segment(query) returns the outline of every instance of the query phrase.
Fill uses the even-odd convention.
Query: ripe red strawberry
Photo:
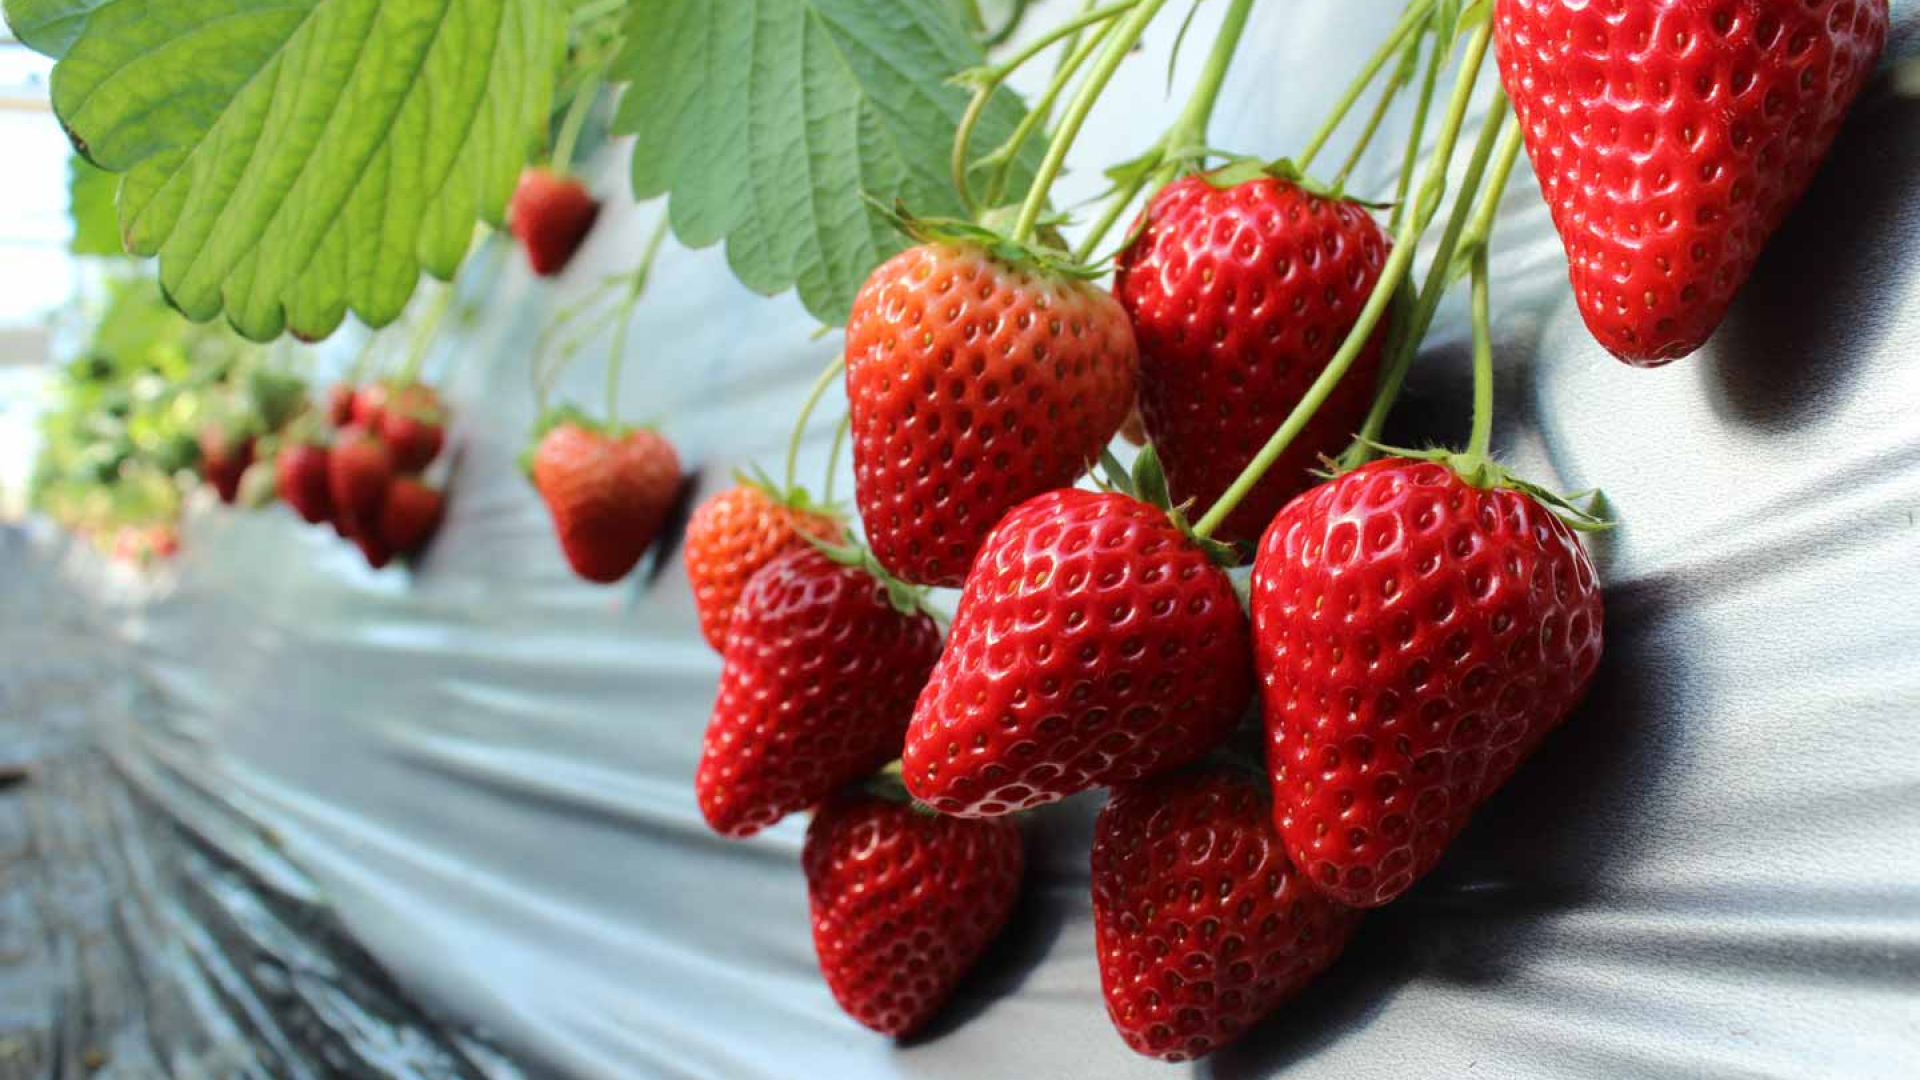
[[[866,569],[841,565],[809,546],[787,551],[755,574],[742,595],[727,638],[721,681],[696,778],[697,799],[709,824],[719,833],[742,838],[816,803],[898,756],[913,703],[940,651],[939,628],[925,612],[901,612],[888,586]]]
[[[203,428],[200,437],[203,476],[214,487],[221,501],[231,506],[237,502],[241,481],[254,456],[255,440],[252,435],[235,435],[219,424],[213,424]]]
[[[364,532],[353,537],[353,541],[362,553],[368,565],[375,570],[383,569],[390,563],[394,553],[379,536],[371,532]]]
[[[1013,506],[1044,491],[1072,484],[1099,455],[1126,417],[1134,402],[1136,349],[1124,314],[1109,295],[1080,280],[1037,266],[1009,263],[973,243],[937,241],[911,248],[874,270],[854,302],[847,328],[846,355],[858,504],[875,555],[892,573],[915,584],[958,586],[988,530]]]
[[[1132,320],[1141,356],[1140,403],[1146,428],[1164,464],[1173,500],[1207,508],[1224,493],[1320,375],[1355,325],[1382,271],[1390,245],[1384,232],[1362,206],[1312,195],[1293,182],[1266,174],[1222,189],[1207,177],[1191,176],[1165,187],[1147,207],[1144,229],[1118,260],[1113,290]],[[1285,502],[1314,483],[1310,470],[1346,447],[1361,426],[1372,400],[1386,329],[1384,321],[1334,392],[1223,525],[1220,539],[1252,543]]]
[[[1170,1061],[1196,1060],[1237,1038],[1330,966],[1339,956],[1359,923],[1359,912],[1318,895],[1289,860],[1273,823],[1271,798],[1262,778],[1230,765],[1200,765],[1117,790],[1097,820],[1092,851],[1092,893],[1096,946],[1109,1017],[1128,1045],[1137,1052]]]
[[[410,556],[423,550],[438,530],[444,506],[443,493],[414,477],[398,476],[392,481],[378,519],[377,535],[382,547],[397,555]]]
[[[905,784],[915,797],[946,814],[990,816],[1031,808],[1094,786],[1127,783],[1193,760],[1219,742],[1239,722],[1253,695],[1249,629],[1226,573],[1159,508],[1124,494],[1060,489],[1016,507],[989,535],[967,579],[947,648],[914,709],[903,760]]]
[[[1502,79],[1525,131],[1526,145],[1569,258],[1573,289],[1588,326],[1602,345],[1629,364],[1658,365],[1697,350],[1719,324],[1769,238],[1806,189],[1885,46],[1889,21],[1888,0],[1743,0],[1715,5],[1692,0],[1640,0],[1627,4],[1594,4],[1581,0],[1496,0],[1495,43]]]
[[[967,821],[920,813],[904,802],[848,792],[824,804],[809,827],[802,858],[807,881],[816,954],[825,980],[842,1009],[862,1024],[885,1035],[904,1036],[925,1025],[1004,926],[1018,896],[1025,864],[1021,833],[1010,821]]]
[[[650,429],[622,429],[610,433],[574,410],[563,410],[542,422],[543,430],[530,463],[531,480],[550,510],[564,555],[578,576],[603,585],[618,581],[631,571],[655,540],[675,503],[682,477],[679,460],[668,440]]]
[[[336,428],[346,426],[352,422],[357,393],[354,387],[343,382],[332,387],[329,393],[327,408],[328,421]]]
[[[351,426],[341,432],[329,456],[329,491],[334,509],[334,517],[346,536],[354,538],[373,535],[394,476],[391,454],[378,438],[358,426]]]
[[[734,609],[749,580],[759,569],[783,553],[806,545],[805,535],[836,543],[844,536],[842,525],[832,516],[778,499],[758,484],[743,482],[711,497],[694,511],[687,526],[684,557],[702,632],[714,649],[723,651]]]
[[[522,175],[512,200],[510,218],[512,231],[526,250],[530,266],[538,276],[553,276],[562,272],[584,241],[598,217],[600,205],[577,179],[558,175],[546,168],[528,168]]]
[[[1278,825],[1293,860],[1325,894],[1357,907],[1383,906],[1431,869],[1477,805],[1494,792],[1581,699],[1601,658],[1603,612],[1597,572],[1571,529],[1530,495],[1503,487],[1476,488],[1443,463],[1393,458],[1366,465],[1302,495],[1276,518],[1261,542],[1251,588],[1256,662],[1262,682]]]
[[[381,413],[377,429],[393,456],[396,470],[402,473],[420,473],[439,455],[444,443],[445,415],[437,394],[425,384],[414,383],[393,392]]]
[[[333,518],[333,509],[329,477],[329,450],[325,445],[309,442],[297,441],[288,444],[281,449],[276,461],[277,488],[281,498],[309,524],[320,524]]]

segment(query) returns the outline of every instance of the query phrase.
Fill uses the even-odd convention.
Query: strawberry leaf
[[[858,289],[874,266],[902,248],[906,242],[866,200],[905,203],[930,216],[960,217],[964,211],[947,173],[951,136],[967,106],[970,92],[949,83],[951,77],[984,61],[947,0],[650,0],[633,5],[615,76],[628,82],[615,130],[637,136],[632,178],[636,198],[668,195],[674,231],[682,243],[698,248],[725,241],[730,265],[745,285],[770,296],[796,287],[808,312],[836,326],[844,322]],[[1004,141],[1022,116],[1012,92],[1002,91],[989,104],[976,136],[988,145]],[[1012,176],[1014,190],[1025,188],[1042,148],[1029,144]]]
[[[62,57],[51,78],[53,106],[83,157],[122,178],[118,195],[119,231],[130,252],[159,257],[161,283],[174,306],[201,322],[222,314],[245,336],[267,341],[287,329],[310,340],[331,334],[350,310],[371,327],[392,323],[412,295],[422,271],[449,280],[472,243],[476,218],[500,226],[520,168],[543,129],[564,44],[565,12],[557,0],[6,0],[7,17],[24,39]]]
[[[114,198],[118,183],[114,175],[97,168],[75,154],[69,161],[69,183],[70,211],[74,226],[74,236],[69,249],[76,255],[116,257],[124,255],[114,207]]]

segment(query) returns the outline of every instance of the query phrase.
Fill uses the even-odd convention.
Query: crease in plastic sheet
[[[1592,540],[1608,586],[1607,656],[1593,696],[1476,821],[1428,882],[1369,921],[1336,969],[1241,1043],[1194,1067],[1170,1068],[1131,1055],[1107,1025],[1092,946],[1085,856],[1100,795],[1082,796],[1030,819],[1031,881],[1013,925],[930,1033],[898,1046],[858,1028],[836,1009],[814,968],[798,854],[804,823],[794,819],[745,844],[714,839],[700,822],[690,784],[720,664],[702,644],[680,568],[608,590],[575,582],[513,460],[533,415],[525,369],[544,316],[635,258],[660,204],[611,211],[561,284],[536,285],[515,267],[499,278],[446,389],[459,406],[460,465],[446,529],[417,574],[367,572],[352,549],[282,513],[196,512],[177,581],[152,596],[100,601],[149,666],[169,705],[133,734],[148,755],[242,801],[313,880],[367,949],[430,1007],[474,1023],[528,1068],[587,1078],[1332,1076],[1920,1076],[1920,362],[1920,102],[1884,70],[1860,102],[1833,156],[1708,348],[1663,370],[1629,371],[1593,344],[1573,307],[1557,242],[1523,161],[1495,233],[1500,447],[1531,477],[1566,490],[1603,486],[1620,528]],[[777,462],[803,389],[834,352],[790,299],[759,300],[731,281],[722,252],[669,249],[638,318],[624,401],[630,417],[659,416],[710,494],[744,461]],[[1275,152],[1300,143],[1397,5],[1260,5],[1219,107],[1216,143]],[[1410,382],[1394,440],[1463,440],[1471,406],[1464,334],[1454,305]],[[1078,161],[1126,158],[1149,137],[1139,118],[1172,116],[1161,85],[1168,42],[1156,39],[1093,118]],[[1889,68],[1920,64],[1920,11],[1900,2]],[[597,403],[601,356],[590,349],[562,388]],[[821,471],[832,424],[823,418],[803,447],[801,476]],[[1062,206],[1096,195],[1101,180],[1084,169],[1063,181]],[[600,160],[599,185],[623,193],[618,155]],[[1205,4],[1195,41],[1220,17]]]

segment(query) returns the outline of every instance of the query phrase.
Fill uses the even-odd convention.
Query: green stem
[[[639,264],[633,273],[628,291],[618,309],[619,315],[609,358],[606,391],[607,426],[610,431],[618,427],[620,381],[633,312],[649,280],[658,254],[669,231],[670,219],[664,208],[650,237]]]
[[[407,385],[416,381],[432,343],[451,306],[455,290],[453,283],[449,282],[440,288],[419,328],[415,332],[407,358],[398,377],[399,385]]]
[[[976,89],[956,130],[950,156],[950,179],[968,220],[978,219],[979,205],[973,196],[969,172],[969,150],[972,134],[997,86],[984,85]]]
[[[570,105],[557,138],[552,160],[552,169],[556,174],[564,175],[568,173],[579,138],[599,92],[604,64],[598,64],[588,70]]]
[[[1473,249],[1471,256],[1471,314],[1473,338],[1474,403],[1473,422],[1467,450],[1468,455],[1483,459],[1487,457],[1491,441],[1494,391],[1487,248],[1482,245]]]
[[[845,357],[839,355],[820,374],[810,389],[797,418],[790,437],[785,464],[783,495],[791,495],[795,489],[799,448],[807,425],[818,404],[827,390],[845,369]]]
[[[988,52],[1004,44],[1014,36],[1023,20],[1033,0],[1015,0],[1013,9],[1004,24],[981,42],[982,52]]]
[[[1096,102],[1123,61],[1167,0],[1139,0],[1106,44],[1096,65],[1073,99],[1021,207],[1012,232],[1012,239],[1019,243],[1030,239],[1046,204],[1051,186],[1063,167],[1065,159]]]
[[[1346,91],[1296,160],[1297,167],[1304,175],[1320,151],[1378,72],[1398,51],[1407,35],[1424,26],[1435,0],[1415,0],[1408,7],[1399,22]]]
[[[1524,143],[1524,128],[1516,124],[1506,134],[1495,156],[1482,201],[1460,242],[1460,250],[1465,251],[1486,245],[1490,238],[1498,208]],[[1489,123],[1497,126],[1498,119],[1490,118]]]
[[[1361,134],[1342,164],[1331,185],[1337,191],[1342,190],[1381,126],[1388,111],[1405,83],[1397,71],[1387,82]]]
[[[1064,55],[1048,89],[1021,121],[1007,141],[982,160],[993,163],[994,172],[988,188],[987,203],[996,206],[1004,196],[1006,187],[1019,154],[1031,137],[1047,123],[1059,98],[1074,77],[1112,32],[1114,24],[1110,22],[1101,26],[1099,31],[1083,42],[1077,43]]]
[[[1084,265],[1090,262],[1097,248],[1149,181],[1151,175],[1144,171],[1131,178],[1113,193],[1103,211],[1101,216],[1083,239],[1075,253],[1075,261]]]
[[[1389,231],[1396,231],[1407,210],[1407,202],[1440,72],[1451,52],[1452,41],[1444,40],[1436,32],[1434,39],[1404,153],[1389,224]]]
[[[822,502],[828,506],[832,505],[835,488],[837,468],[844,444],[850,432],[851,417],[850,413],[843,417],[836,429],[828,460],[823,488]]]
[[[1423,228],[1418,213],[1404,219],[1394,239],[1393,250],[1357,321],[1335,355],[1282,424],[1194,528],[1195,535],[1207,537],[1222,524],[1305,427],[1366,346],[1408,272]],[[1422,193],[1444,190],[1445,176],[1491,36],[1491,22],[1481,25],[1470,44],[1464,67],[1454,88],[1435,154],[1423,182]]]

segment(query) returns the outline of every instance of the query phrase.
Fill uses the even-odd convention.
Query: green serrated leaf
[[[124,174],[119,196],[120,231],[131,252],[159,256],[162,287],[183,312],[202,322],[222,313],[247,337],[266,341],[289,329],[309,341],[329,335],[350,310],[371,327],[395,320],[425,272],[449,280],[470,247],[476,218],[499,226],[527,152],[543,130],[565,39],[565,12],[556,0],[107,0],[97,6],[53,73],[53,105],[81,153],[103,169]],[[40,4],[8,0],[9,14]]]
[[[63,56],[82,35],[93,12],[113,0],[7,0],[4,13],[8,25],[14,35],[22,44],[45,55],[57,58]]]
[[[946,170],[952,133],[968,104],[969,93],[948,83],[950,76],[983,63],[982,54],[945,0],[653,0],[634,5],[615,76],[628,82],[615,130],[637,137],[632,176],[634,195],[643,200],[667,194],[675,234],[685,245],[700,247],[726,241],[729,265],[747,286],[770,296],[796,287],[807,310],[825,322],[840,325],[870,270],[905,244],[865,197],[889,204],[900,200],[926,215],[960,217],[964,211]],[[1003,142],[1021,118],[1021,107],[1009,91],[993,98],[977,131],[984,144]],[[1042,148],[1034,144],[1023,154],[1012,181],[1015,191],[1027,184]]]
[[[70,214],[74,225],[74,235],[69,247],[72,254],[95,256],[121,256],[125,254],[120,240],[114,202],[118,182],[113,174],[101,170],[75,154],[69,161]]]

